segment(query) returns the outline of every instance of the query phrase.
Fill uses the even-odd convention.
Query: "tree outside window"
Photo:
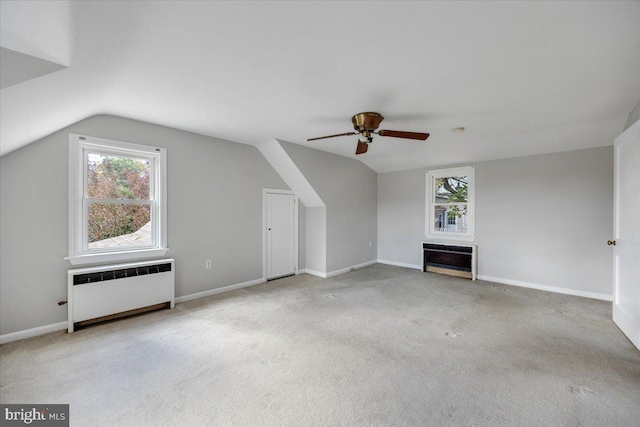
[[[125,246],[152,246],[150,233],[139,233],[143,228],[150,225],[151,219],[151,207],[150,180],[151,162],[147,159],[140,159],[95,153],[87,153],[87,194],[89,203],[88,210],[88,245],[89,249]]]

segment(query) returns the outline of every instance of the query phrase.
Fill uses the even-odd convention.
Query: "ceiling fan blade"
[[[332,138],[336,137],[347,136],[355,135],[358,133],[354,132],[349,132],[347,133],[337,134],[319,137],[307,139],[307,141],[312,141],[321,139]]]
[[[359,139],[358,142],[356,152],[355,154],[357,155],[366,153],[368,149],[368,144],[360,141]]]
[[[427,133],[410,132],[390,130],[380,130],[377,134],[381,136],[388,137],[402,138],[409,139],[422,140],[426,140],[430,135]]]

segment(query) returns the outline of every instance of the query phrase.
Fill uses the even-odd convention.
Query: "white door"
[[[266,220],[267,246],[266,251],[267,273],[267,279],[272,279],[295,274],[295,259],[297,256],[296,245],[295,218],[296,208],[295,197],[293,194],[271,193],[266,192]]]
[[[636,347],[640,349],[640,120],[615,139],[614,148],[614,171],[615,176],[614,187],[614,241],[607,242],[614,247],[614,285],[613,320]]]

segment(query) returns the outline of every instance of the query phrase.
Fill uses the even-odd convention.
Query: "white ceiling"
[[[622,130],[629,113],[640,98],[640,2],[227,2],[1,2],[1,46],[68,66],[61,71],[1,89],[0,154],[4,154],[93,114],[113,114],[249,144],[276,138],[354,158],[356,136],[306,143],[306,138],[352,131],[350,117],[360,111],[377,111],[386,117],[380,128],[432,133],[426,142],[376,137],[368,153],[357,157],[377,172],[485,160],[609,145]],[[452,127],[465,126],[463,134],[452,134]]]

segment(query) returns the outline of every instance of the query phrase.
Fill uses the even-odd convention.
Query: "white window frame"
[[[166,149],[157,147],[76,134],[69,134],[69,256],[65,258],[73,265],[82,265],[105,262],[138,260],[164,256],[168,250],[167,243],[167,171]],[[86,165],[88,152],[147,159],[151,164],[151,173],[153,177],[150,187],[150,201],[144,203],[151,205],[152,229],[152,245],[147,247],[89,249],[87,232],[88,228],[88,212],[87,177]]]
[[[425,225],[425,236],[430,239],[439,240],[467,241],[475,241],[475,166],[465,166],[461,167],[432,170],[426,172],[426,178],[425,185],[426,191],[425,202],[425,214],[426,218]],[[435,200],[435,179],[445,177],[451,177],[454,176],[468,176],[467,213],[466,215],[467,233],[456,233],[437,231],[434,226],[435,210],[436,203]]]

